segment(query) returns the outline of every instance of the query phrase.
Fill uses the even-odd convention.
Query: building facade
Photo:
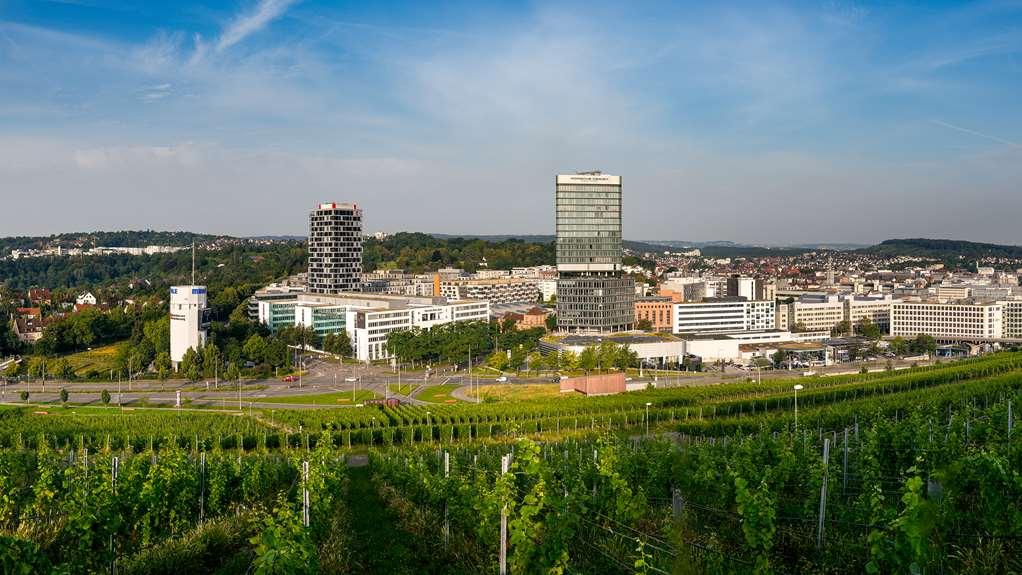
[[[492,305],[537,302],[541,298],[541,293],[536,281],[519,278],[504,277],[496,279],[477,279],[439,280],[439,293],[433,293],[451,300],[473,299],[489,301]]]
[[[634,322],[634,281],[622,275],[622,193],[621,178],[596,172],[575,174],[556,176],[556,241],[558,278],[557,291],[557,307],[558,325],[561,330],[607,332],[629,330]]]
[[[663,331],[668,332],[672,331],[673,304],[671,297],[649,297],[634,300],[635,318],[637,323],[644,320],[649,321],[653,331]]]
[[[170,287],[170,353],[172,365],[176,371],[188,349],[198,349],[206,343],[207,330],[210,322],[209,311],[207,304],[207,291],[205,286],[188,285]]]
[[[920,334],[926,334],[938,339],[946,338],[965,339],[971,338],[982,339],[1003,338],[1003,306],[999,303],[988,302],[984,303],[948,303],[938,302],[899,302],[892,305],[891,336],[914,337]]]
[[[770,330],[775,326],[775,309],[773,301],[749,301],[736,298],[725,298],[714,300],[705,300],[701,302],[681,303],[672,304],[672,330],[674,334],[727,333]]]
[[[310,231],[308,241],[308,290],[312,293],[330,294],[348,291],[360,291],[362,282],[362,212],[355,204],[323,203],[310,213]]]

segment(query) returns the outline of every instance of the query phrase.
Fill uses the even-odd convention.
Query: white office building
[[[719,300],[705,300],[701,302],[675,303],[672,307],[672,332],[676,334],[717,333],[727,333],[747,331],[773,330],[775,322],[775,309],[773,301],[751,301],[727,298]]]
[[[277,301],[260,303],[260,321],[274,329],[286,324],[289,318],[291,325],[303,325],[312,328],[319,336],[346,331],[351,341],[355,358],[364,361],[386,360],[392,357],[387,347],[388,334],[394,331],[415,328],[427,329],[438,325],[460,321],[488,321],[490,313],[489,302],[474,300],[451,302],[442,297],[423,297],[353,292],[334,294],[300,294],[295,302]]]
[[[188,285],[170,287],[170,353],[172,365],[176,370],[188,349],[197,349],[205,344],[209,322],[209,310],[207,304],[207,291],[205,286]]]
[[[934,302],[899,302],[892,305],[891,336],[914,337],[920,334],[926,334],[938,339],[965,339],[972,338],[981,339],[1002,338],[1004,333],[1004,307],[1001,303],[987,302],[981,303],[932,301]]]

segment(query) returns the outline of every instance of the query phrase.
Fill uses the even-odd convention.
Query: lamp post
[[[646,402],[645,405],[646,410],[645,408],[646,413],[645,414],[646,434],[648,437],[649,433],[649,409],[652,404],[650,403],[652,402]]]
[[[798,415],[797,398],[797,391],[804,389],[804,386],[800,384],[797,384],[793,386],[794,392],[794,407],[795,429],[796,434],[797,432]]]

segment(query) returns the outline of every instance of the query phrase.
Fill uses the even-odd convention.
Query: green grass
[[[441,385],[428,386],[422,390],[415,398],[423,401],[435,403],[451,403],[460,401],[451,396],[450,393],[461,386],[460,384],[445,384]]]
[[[96,348],[91,350],[75,353],[64,357],[69,363],[77,376],[83,377],[89,370],[94,370],[103,376],[109,376],[111,370],[117,369],[116,360],[121,348],[127,343],[125,341]]]
[[[417,384],[408,384],[404,383],[400,385],[396,384],[388,384],[388,389],[390,393],[405,395],[410,395],[413,390],[419,385]]]
[[[482,400],[499,401],[555,400],[564,397],[560,392],[560,384],[526,384],[522,385],[490,385],[480,386],[479,395]]]
[[[243,398],[243,402],[262,403],[299,404],[348,405],[353,404],[351,392],[332,392],[332,393],[298,395],[287,396],[256,398]],[[360,390],[355,393],[355,399],[354,403],[358,403],[368,400],[377,398],[376,393],[366,390]]]

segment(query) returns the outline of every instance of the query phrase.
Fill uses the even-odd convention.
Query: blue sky
[[[219,3],[92,0],[0,1],[0,235],[125,228],[183,229],[250,235],[305,233],[307,211],[318,201],[353,201],[365,207],[367,230],[412,230],[451,233],[553,233],[553,174],[598,168],[625,178],[625,236],[634,239],[725,239],[758,243],[873,242],[892,237],[947,237],[1018,244],[1022,192],[1022,2],[908,3],[444,2],[320,2],[309,0],[240,0]]]

